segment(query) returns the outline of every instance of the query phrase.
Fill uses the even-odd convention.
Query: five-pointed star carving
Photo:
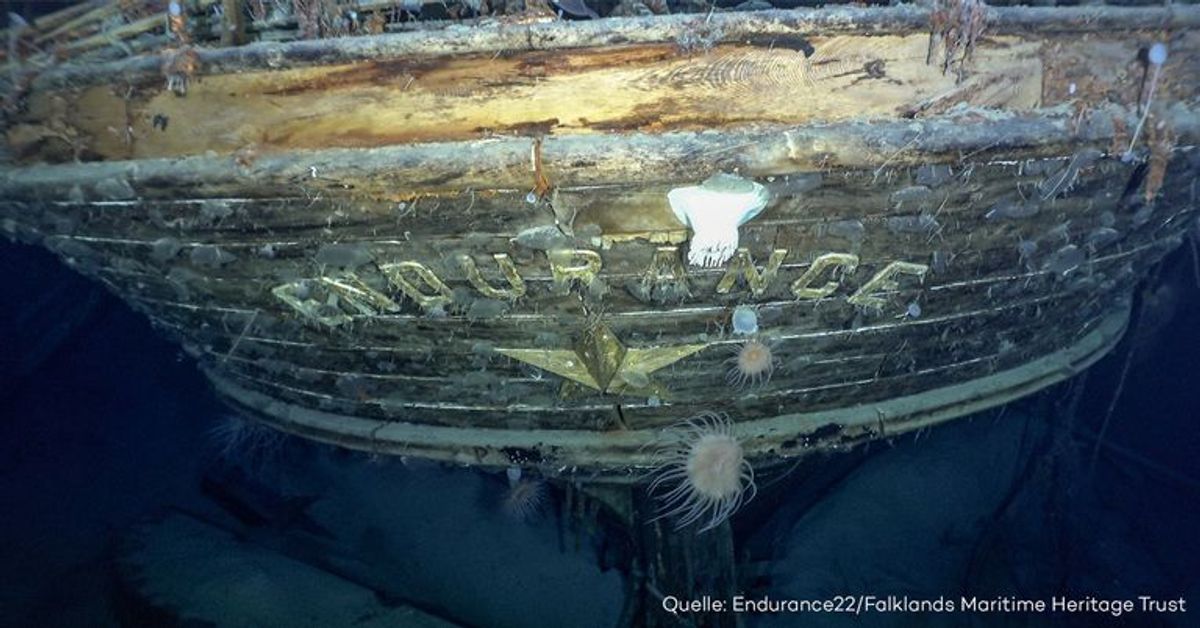
[[[601,392],[614,393],[626,388],[639,389],[651,389],[649,375],[705,348],[708,344],[697,344],[644,348],[627,348],[605,324],[601,323],[585,332],[572,349],[536,349],[496,348],[497,352],[553,373]]]

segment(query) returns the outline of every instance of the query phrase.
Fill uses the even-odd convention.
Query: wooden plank
[[[842,168],[868,168],[881,171],[913,165],[955,162],[968,157],[981,163],[1001,156],[1008,160],[1067,155],[1089,148],[1109,149],[1114,138],[1134,127],[1141,116],[1133,109],[1109,106],[1082,117],[1068,111],[1042,111],[1026,116],[999,113],[982,118],[970,111],[915,121],[863,124],[855,122],[799,127],[768,125],[719,133],[622,134],[548,137],[541,142],[544,168],[553,185],[566,187],[701,181],[718,170],[759,177]],[[336,149],[263,156],[246,166],[229,157],[214,156],[43,166],[32,168],[0,168],[0,197],[13,200],[66,201],[81,192],[85,200],[116,201],[163,198],[279,198],[281,190],[302,190],[315,197],[353,188],[355,194],[402,200],[417,194],[463,193],[468,190],[528,190],[532,183],[531,156],[535,141],[525,138],[497,139],[483,141],[413,145],[372,149]],[[1163,111],[1159,122],[1172,128],[1180,144],[1200,139],[1200,118],[1183,106]]]
[[[772,250],[787,250],[779,275],[761,298],[790,298],[789,286],[818,254],[830,252],[854,253],[865,264],[859,282],[878,270],[879,261],[899,260],[952,267],[948,278],[983,275],[1041,264],[1045,257],[1071,240],[1089,246],[1113,243],[1092,241],[1104,231],[1114,242],[1137,229],[1136,213],[1121,211],[1118,205],[1125,185],[1126,166],[1115,169],[1100,167],[1080,174],[1070,196],[1035,202],[1045,206],[1034,215],[1016,218],[987,218],[994,208],[978,207],[961,193],[951,205],[932,193],[923,205],[889,201],[886,193],[863,197],[865,208],[815,191],[794,210],[795,220],[786,219],[791,200],[784,199],[742,229],[742,241],[761,268]],[[337,276],[338,270],[325,267],[323,252],[333,238],[323,233],[319,238],[282,241],[276,237],[234,235],[236,241],[174,233],[168,225],[184,219],[183,214],[160,217],[148,225],[145,211],[135,214],[132,207],[68,206],[50,208],[41,219],[50,231],[66,224],[64,235],[78,244],[121,259],[118,275],[131,271],[130,280],[157,286],[170,272],[204,276],[205,285],[198,290],[232,305],[246,305],[249,286],[271,303],[270,288],[302,277]],[[550,265],[543,254],[510,242],[511,234],[469,234],[464,237],[435,237],[406,222],[404,238],[412,227],[412,241],[390,237],[349,238],[339,223],[336,241],[356,252],[367,279],[386,291],[375,265],[408,260],[420,261],[451,286],[470,289],[458,255],[470,255],[492,285],[503,285],[490,254],[507,253],[531,291],[530,303],[546,295],[551,283]],[[619,241],[600,251],[603,264],[600,276],[610,284],[615,306],[638,306],[624,290],[643,278],[658,247],[651,232],[643,239]],[[727,270],[690,270],[691,296],[677,300],[681,304],[723,301],[714,286]],[[818,217],[843,212],[864,216],[855,237],[846,237]],[[203,248],[216,245],[238,261],[212,269],[190,259]],[[113,219],[129,226],[129,237],[88,235],[94,225],[108,226]],[[936,228],[906,229],[918,211],[927,212],[936,222]],[[198,224],[237,219],[189,209]],[[972,195],[1000,196],[999,188],[976,185]],[[729,290],[732,299],[747,299],[747,288],[738,283]],[[170,299],[177,289],[165,283],[153,296]],[[1035,247],[1027,261],[1017,245],[1023,241]],[[1046,182],[1041,176],[1029,178],[1026,193],[1034,193],[1034,182]],[[1001,169],[994,174],[999,186],[1008,169]],[[9,206],[9,211],[22,214],[28,206]],[[874,204],[882,205],[879,215],[870,213]],[[975,181],[984,182],[989,176],[981,172]],[[892,186],[906,193],[914,187]],[[593,248],[591,243],[565,244]],[[619,223],[619,214],[614,214],[610,222]]]
[[[982,70],[962,85],[926,65],[927,35],[811,38],[811,54],[783,47],[770,49],[740,45],[722,45],[701,56],[689,56],[668,45],[452,58],[433,61],[362,61],[354,64],[207,76],[189,84],[187,97],[180,97],[160,84],[133,94],[104,85],[87,88],[78,94],[41,92],[31,97],[30,112],[54,111],[47,99],[67,98],[69,115],[58,119],[87,141],[87,150],[106,159],[148,158],[255,150],[262,152],[338,147],[365,148],[405,143],[475,139],[493,135],[710,129],[762,120],[788,124],[889,116],[945,93],[971,105],[1021,110],[1034,108],[1041,94],[1041,67],[1037,45],[1003,38],[975,52]],[[29,131],[50,121],[35,114],[14,132],[26,143],[9,144],[15,154],[30,157],[45,137]],[[132,142],[108,128],[125,128],[130,119]]]
[[[466,28],[416,31],[404,34],[280,43],[261,43],[235,49],[217,49],[200,51],[201,66],[214,73],[387,59],[497,53],[507,51],[550,50],[672,43],[701,34],[702,41],[718,44],[751,41],[766,47],[802,46],[806,37],[849,34],[894,35],[928,33],[931,22],[930,9],[913,5],[885,7],[830,6],[825,8],[619,18],[588,21],[561,21],[513,25],[500,21]],[[988,7],[985,33],[1001,35],[1033,35],[1115,33],[1121,38],[1131,31],[1183,32],[1200,27],[1200,10],[1191,6],[1149,7],[1096,6],[1076,7]],[[160,60],[152,56],[101,64],[87,63],[68,64],[39,75],[35,83],[38,88],[110,83],[117,76],[133,81],[160,73]]]
[[[222,46],[239,46],[246,43],[246,18],[245,14],[246,4],[244,0],[222,0],[222,18],[220,26],[221,30],[220,41]]]
[[[598,236],[604,245],[641,239],[659,243],[683,243],[687,232],[667,207],[666,196],[672,185],[654,184],[560,188],[550,200],[529,204],[526,191],[469,191],[436,196],[418,195],[399,201],[344,192],[272,198],[185,198],[122,203],[108,201],[56,204],[50,213],[76,225],[74,234],[151,242],[169,233],[180,240],[240,248],[270,244],[283,256],[289,248],[313,246],[329,240],[333,228],[338,241],[373,241],[402,240],[416,247],[461,237],[464,247],[500,252],[525,229],[551,226],[556,217],[582,235],[580,246],[596,246],[590,239]],[[859,171],[826,177],[820,172],[801,172],[761,179],[773,199],[765,214],[748,227],[768,225],[797,234],[830,235],[855,225],[882,229],[892,217],[935,213],[940,224],[976,229],[1008,224],[1040,223],[1053,213],[1073,214],[1096,209],[1094,197],[1101,194],[1099,211],[1110,209],[1135,166],[1100,157],[1075,171],[1072,183],[1044,203],[1038,188],[1071,167],[1072,155],[1051,160],[989,163],[966,162],[933,170],[929,166],[881,171]],[[1047,208],[1028,220],[983,220],[995,205],[1007,201],[1014,208],[1025,200]],[[37,204],[23,204],[4,210],[17,217],[40,212]],[[771,233],[760,229],[762,239]]]
[[[638,470],[656,465],[654,448],[655,428],[597,433],[588,429],[515,431],[473,428],[468,430],[365,419],[312,410],[291,405],[237,386],[217,376],[215,380],[218,391],[238,407],[260,417],[283,430],[337,445],[381,453],[422,456],[461,463],[504,467],[514,465],[533,466],[550,475],[600,472],[611,478],[636,481]],[[1072,346],[1011,370],[998,371],[966,383],[942,387],[933,395],[892,399],[874,404],[819,412],[807,411],[736,423],[735,434],[745,445],[752,461],[799,455],[829,448],[840,448],[877,438],[903,433],[1011,400],[1071,376],[1091,364],[1116,343],[1127,321],[1127,310],[1119,310],[1085,324],[1085,334]]]
[[[309,325],[287,325],[267,334],[317,348],[334,348],[345,343],[368,351],[433,358],[450,362],[469,359],[473,355],[496,346],[569,346],[571,336],[583,330],[582,323],[567,326],[556,317],[535,312],[474,320],[453,317],[393,316],[361,317],[362,323],[338,332]],[[1067,281],[1053,278],[1051,272],[1021,273],[992,279],[906,287],[905,292],[892,292],[896,311],[914,299],[922,304],[922,318],[952,318],[989,310],[979,304],[998,300],[1016,307],[1026,298],[1039,298],[1086,288],[1094,289],[1100,278],[1121,278],[1130,262],[1158,248],[1145,246],[1091,261]],[[730,307],[720,305],[706,308],[661,308],[611,313],[609,320],[615,332],[628,342],[638,344],[718,342],[722,326],[727,326]],[[856,318],[856,309],[846,303],[845,295],[834,295],[818,303],[789,301],[766,302],[758,305],[771,339],[781,341],[787,338],[827,338],[830,343],[858,333],[853,326],[842,329]],[[224,328],[223,338],[229,343],[240,337],[243,323],[258,311],[257,331],[243,339],[250,348],[269,325],[288,320],[287,314],[266,301],[262,309],[221,308],[179,304],[135,295],[134,299],[155,310],[157,315],[185,328],[209,329],[205,336]],[[871,315],[859,315],[858,327],[895,319],[898,315],[890,311]],[[138,295],[137,286],[119,286],[128,294]],[[810,347],[809,354],[823,353],[826,347]],[[540,333],[559,341],[539,340]]]

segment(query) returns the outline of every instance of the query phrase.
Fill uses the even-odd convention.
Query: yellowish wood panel
[[[728,45],[690,56],[669,45],[515,54],[510,56],[408,61],[394,60],[276,71],[207,76],[192,81],[185,97],[163,89],[133,93],[120,86],[97,86],[78,93],[37,94],[31,111],[64,112],[72,135],[83,138],[88,151],[103,158],[140,158],[243,151],[246,156],[285,149],[377,146],[401,143],[466,139],[498,134],[580,133],[713,128],[747,122],[799,123],[857,118],[893,118],[902,113],[936,110],[956,103],[1022,109],[1038,106],[1041,88],[1041,65],[1035,44],[999,38],[976,50],[971,76],[961,84],[926,63],[927,35],[814,38],[812,56],[791,49]],[[65,134],[34,112],[32,120],[11,130],[9,140],[14,153],[29,158],[43,150],[37,142]]]

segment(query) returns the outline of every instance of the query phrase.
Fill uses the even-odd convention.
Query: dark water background
[[[1137,325],[1113,352],[1082,377],[1016,404],[864,452],[826,458],[788,475],[786,494],[775,491],[743,510],[736,534],[761,575],[747,585],[749,593],[779,597],[845,593],[1046,598],[1055,594],[1135,599],[1142,594],[1200,602],[1200,356],[1200,301],[1189,242],[1165,261],[1154,284],[1139,289]],[[211,432],[227,414],[190,360],[120,301],[34,246],[0,245],[0,557],[0,626],[155,625],[129,601],[130,584],[117,567],[142,525],[184,512],[223,516],[221,506],[200,490],[203,476],[227,462]],[[604,626],[616,621],[622,595],[619,569],[602,570],[603,531],[564,536],[558,495],[531,521],[515,521],[498,513],[504,479],[472,471],[383,460],[286,439],[265,456],[241,452],[259,478],[286,493],[318,496],[310,515],[346,551],[393,557],[374,564],[375,573],[425,608],[473,626]],[[1070,625],[1197,626],[1200,609],[1173,615],[994,616],[818,618],[818,625]],[[1129,368],[1101,447],[1093,447],[1126,364]],[[751,625],[799,625],[796,616],[753,617]],[[846,469],[831,479],[823,469]]]

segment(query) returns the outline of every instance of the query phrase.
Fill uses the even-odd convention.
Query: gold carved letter
[[[351,322],[352,318],[340,310],[344,307],[352,308],[359,315],[372,316],[382,312],[394,312],[400,310],[399,305],[385,295],[367,285],[358,277],[350,273],[333,278],[322,277],[311,280],[303,280],[286,283],[272,289],[273,295],[312,322],[331,327],[336,327]],[[337,308],[323,307],[332,303],[314,297],[312,284],[317,284],[337,296]]]
[[[754,296],[759,296],[764,292],[776,275],[788,251],[784,249],[773,250],[765,268],[760,272],[754,264],[747,248],[739,248],[730,262],[725,274],[717,284],[716,291],[721,294],[726,294],[733,288],[739,275],[744,277]]]
[[[829,268],[841,268],[843,274],[853,273],[859,262],[859,257],[853,254],[839,253],[825,253],[814,260],[808,270],[791,284],[791,291],[796,298],[812,300],[824,298],[833,293],[840,284],[836,281],[830,280],[820,287],[815,288],[810,285]]]
[[[272,294],[278,299],[292,308],[310,322],[314,322],[329,327],[336,327],[352,322],[352,317],[338,311],[334,313],[323,313],[322,303],[308,296],[309,290],[303,287],[305,280],[299,280],[279,285],[272,289]]]
[[[687,275],[678,253],[678,247],[672,246],[665,246],[657,248],[649,265],[642,275],[641,280],[641,287],[648,292],[658,285],[669,285],[683,292],[687,292]]]
[[[459,261],[469,281],[480,293],[486,297],[499,300],[514,300],[527,294],[525,284],[508,255],[503,253],[492,254],[511,289],[496,288],[487,283],[472,257],[464,254],[459,256]]]
[[[400,310],[399,305],[385,295],[367,285],[357,276],[350,273],[333,278],[327,277],[320,277],[317,281],[334,293],[338,295],[340,303],[346,304],[353,308],[361,315],[375,315],[382,311],[387,312],[395,312]]]
[[[561,295],[568,293],[573,283],[577,280],[582,283],[585,287],[591,283],[602,266],[602,259],[598,252],[586,249],[566,250],[566,249],[548,251],[547,255],[550,263],[553,280],[553,293]]]
[[[439,309],[450,303],[453,298],[452,293],[448,286],[427,267],[418,262],[411,261],[380,265],[380,269],[388,279],[390,283],[419,305],[425,312]],[[425,293],[407,278],[407,273],[412,273],[426,287],[432,289],[432,293]]]
[[[877,273],[849,298],[848,302],[857,306],[878,310],[882,309],[888,304],[887,300],[878,296],[880,293],[898,290],[899,286],[895,279],[897,275],[904,274],[913,275],[922,280],[928,269],[928,265],[897,261],[893,261]]]

